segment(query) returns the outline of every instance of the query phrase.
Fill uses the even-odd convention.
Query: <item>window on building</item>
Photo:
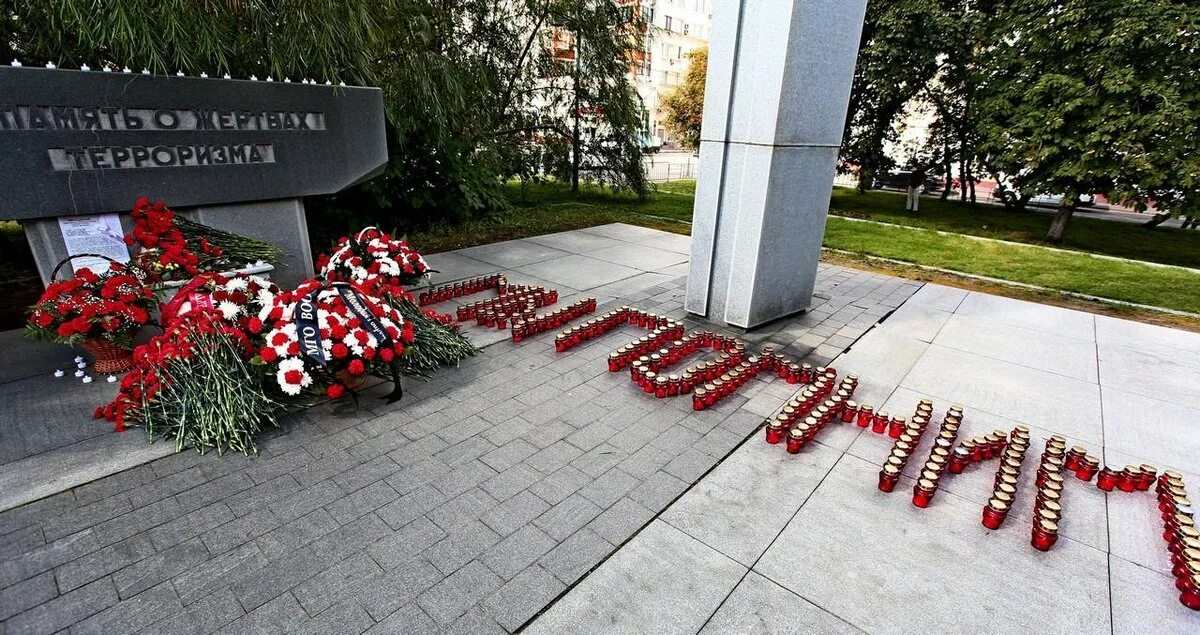
[[[682,23],[682,32],[685,36],[689,34],[689,27],[688,23],[684,22],[686,23]]]
[[[671,16],[665,16],[664,21],[664,28],[668,31],[672,31],[673,21]]]

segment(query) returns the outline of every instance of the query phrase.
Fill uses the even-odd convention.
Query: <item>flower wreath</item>
[[[409,247],[405,241],[391,238],[388,234],[374,227],[366,227],[352,238],[344,237],[340,238],[333,253],[327,256],[322,253],[317,263],[321,276],[332,281],[353,282],[372,294],[382,295],[385,291],[401,297],[409,295],[404,286],[415,285],[422,281],[430,270],[428,265],[421,254]]]
[[[162,305],[162,321],[165,328],[180,318],[199,310],[212,310],[224,321],[239,328],[252,337],[261,335],[264,330],[264,321],[273,307],[275,296],[280,293],[279,287],[266,278],[254,275],[209,273],[197,276],[181,287],[172,299]]]
[[[354,283],[328,283],[310,278],[293,290],[277,293],[265,320],[270,326],[259,354],[260,360],[273,370],[275,381],[280,391],[289,396],[297,396],[304,392],[339,398],[368,374],[381,372],[385,367],[390,371],[396,390],[388,397],[393,401],[401,395],[398,374],[394,362],[414,339],[413,328],[394,307]]]

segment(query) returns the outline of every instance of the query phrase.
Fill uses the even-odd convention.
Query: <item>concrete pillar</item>
[[[699,169],[692,232],[692,249],[686,301],[686,310],[715,322],[748,329],[809,308],[867,0],[715,0],[707,75]]]

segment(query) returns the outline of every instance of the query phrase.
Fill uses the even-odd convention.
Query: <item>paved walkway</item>
[[[1059,543],[1047,554],[1029,547],[1034,463],[1046,436],[1057,433],[1085,446],[1111,466],[1146,462],[1183,471],[1193,494],[1200,492],[1200,383],[1200,335],[928,284],[833,363],[841,371],[858,373],[865,379],[857,398],[892,413],[911,413],[920,398],[933,398],[938,413],[954,402],[966,407],[960,438],[1027,423],[1034,439],[1013,513],[999,531],[983,529],[978,519],[991,487],[994,465],[977,466],[960,476],[948,476],[930,508],[921,510],[910,505],[912,478],[904,478],[891,495],[879,492],[874,484],[891,440],[848,425],[831,428],[797,456],[755,438],[748,441],[532,624],[529,633],[944,632],[1198,633],[1200,614],[1179,605],[1153,494],[1106,493],[1068,478]],[[931,442],[929,434],[915,456],[924,456]]]
[[[367,396],[361,408],[325,405],[295,417],[265,441],[261,457],[169,455],[0,513],[0,633],[250,632],[505,632],[519,628],[643,527],[745,440],[794,390],[780,380],[758,380],[711,411],[694,414],[685,398],[654,400],[636,391],[624,374],[608,374],[603,361],[610,350],[640,334],[624,328],[566,354],[555,354],[550,333],[517,345],[502,341],[427,383],[409,383],[404,401],[390,406]],[[443,281],[505,270],[513,282],[543,283],[560,289],[563,304],[582,294],[597,297],[605,309],[625,304],[681,318],[688,238],[625,225],[611,225],[432,256]],[[755,346],[770,343],[795,357],[823,364],[838,355],[919,288],[921,283],[834,267],[821,267],[816,305],[803,317],[779,322],[746,338]],[[42,391],[6,395],[0,434],[36,424],[30,412],[63,395],[51,384]],[[89,439],[115,439],[144,448],[137,433],[94,435],[90,429],[67,448],[88,449]],[[50,437],[19,461],[63,451]],[[497,341],[501,335],[470,328],[477,342]],[[0,395],[20,383],[20,379],[0,385]]]

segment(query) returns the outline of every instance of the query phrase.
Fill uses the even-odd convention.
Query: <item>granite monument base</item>
[[[313,275],[313,259],[308,237],[305,211],[302,198],[282,199],[211,205],[177,210],[192,220],[244,236],[269,241],[284,250],[284,257],[271,274],[271,279],[283,287],[291,287]],[[43,283],[48,282],[56,265],[67,257],[68,253],[56,218],[39,218],[22,222]],[[121,214],[122,227],[127,232],[132,229],[132,218],[127,214]],[[60,279],[68,273],[66,267],[59,275]]]

